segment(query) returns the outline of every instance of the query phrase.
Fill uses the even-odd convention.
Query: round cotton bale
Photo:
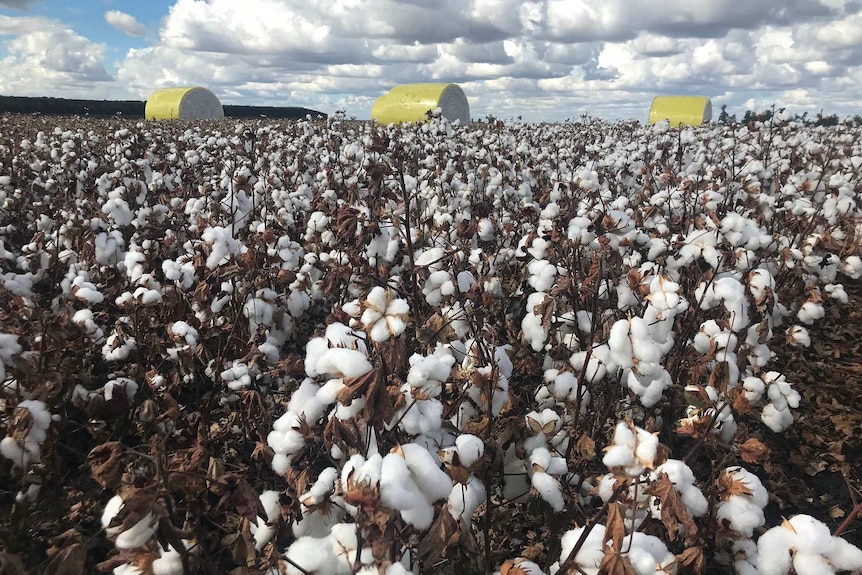
[[[426,120],[428,112],[437,108],[441,108],[442,114],[449,122],[453,123],[457,120],[462,125],[467,125],[470,120],[469,103],[462,89],[457,84],[439,83],[415,83],[399,85],[393,88],[386,94],[377,99],[372,107],[371,118],[382,124],[389,124],[403,122],[422,122]]]
[[[696,126],[711,121],[712,117],[712,106],[711,101],[708,97],[698,96],[657,96],[653,100],[649,116],[649,124],[654,124],[661,121],[668,121],[671,126]]]
[[[174,87],[158,90],[152,94],[146,102],[145,111],[146,120],[185,119],[197,120],[220,119],[224,117],[223,108],[218,98],[210,90],[200,87]]]

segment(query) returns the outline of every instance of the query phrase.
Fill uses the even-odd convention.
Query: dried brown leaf
[[[688,539],[696,536],[698,529],[692,517],[682,502],[678,493],[666,473],[660,473],[657,481],[645,489],[645,493],[656,497],[660,503],[661,509],[661,519],[666,528],[671,541],[675,540],[681,524],[684,528]]]
[[[753,464],[760,464],[766,460],[768,460],[770,455],[770,449],[763,443],[757,439],[752,437],[739,446],[741,457],[745,462]]]
[[[104,489],[114,489],[120,485],[125,465],[122,457],[123,453],[121,444],[117,441],[111,441],[95,447],[88,454],[87,460],[92,478]]]
[[[625,521],[618,505],[610,505],[608,509],[605,532],[603,536],[602,544],[603,548],[607,548],[606,555],[611,550],[617,553],[621,551],[626,533],[625,525]],[[612,543],[608,548],[608,542]]]
[[[705,572],[706,564],[705,556],[701,547],[689,547],[677,556],[677,564],[683,574],[696,575],[700,575]]]

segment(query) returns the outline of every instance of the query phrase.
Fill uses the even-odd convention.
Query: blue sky
[[[459,82],[470,100],[472,116],[521,117],[533,121],[554,121],[589,114],[609,119],[634,118],[645,120],[652,97],[661,94],[699,94],[711,96],[716,114],[723,103],[732,114],[776,105],[797,113],[823,111],[843,115],[862,114],[862,1],[855,0],[527,0],[139,0],[0,0],[0,94],[143,100],[156,88],[174,85],[204,85],[225,103],[304,106],[330,113],[340,108],[359,118],[367,118],[374,100],[396,83],[430,81]]]

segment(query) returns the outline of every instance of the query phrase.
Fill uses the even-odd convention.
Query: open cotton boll
[[[134,337],[127,335],[122,335],[116,331],[109,335],[101,350],[103,357],[106,361],[121,361],[127,359],[136,346],[136,341]]]
[[[798,325],[791,325],[786,331],[786,339],[787,343],[795,347],[809,348],[811,344],[811,339],[807,329]]]
[[[209,254],[206,261],[206,268],[212,270],[228,262],[231,256],[237,256],[241,254],[243,246],[238,240],[234,238],[230,228],[219,226],[206,228],[201,235],[201,239],[209,247]]]
[[[486,501],[486,490],[483,482],[473,474],[469,474],[466,484],[455,483],[448,497],[448,509],[453,518],[470,521],[478,507]]]
[[[533,351],[539,352],[544,349],[548,336],[548,331],[543,327],[543,317],[536,312],[536,308],[545,302],[547,295],[544,291],[538,291],[529,295],[527,299],[526,309],[527,313],[522,320],[522,333],[524,338],[530,345]]]
[[[797,317],[803,324],[810,325],[816,321],[825,317],[825,310],[822,304],[809,300],[802,304],[797,313]]]
[[[452,296],[455,292],[455,284],[452,277],[448,271],[441,270],[432,272],[422,286],[422,292],[428,304],[434,307],[440,306],[444,297]]]
[[[768,493],[757,476],[741,467],[730,467],[723,470],[717,481],[721,491],[721,499],[716,509],[716,517],[721,525],[744,537],[751,537],[755,529],[763,525],[765,521],[763,510],[768,502]]]
[[[104,387],[104,398],[109,401],[113,399],[117,389],[126,396],[129,400],[133,400],[136,393],[139,387],[137,382],[125,377],[118,377],[107,382]]]
[[[546,260],[542,259],[529,262],[527,269],[530,275],[528,282],[537,292],[546,292],[552,288],[556,279],[558,272],[557,267]]]
[[[559,512],[563,510],[565,503],[558,480],[554,477],[543,471],[534,471],[531,478],[531,483],[533,488],[539,496],[547,502],[555,512]]]
[[[830,284],[832,283],[824,285],[824,291],[832,298],[844,304],[848,304],[849,300],[848,296],[842,284]]]
[[[852,279],[857,280],[862,278],[862,258],[856,255],[852,255],[845,258],[842,268],[843,273]]]
[[[278,502],[279,492],[272,490],[266,490],[259,497],[265,516],[258,516],[256,522],[250,525],[250,530],[254,540],[256,550],[261,550],[269,541],[275,533],[275,524],[280,516],[280,507]]]
[[[632,477],[638,476],[648,469],[655,468],[655,460],[658,454],[658,437],[644,430],[621,420],[616,426],[613,440],[611,445],[605,448],[605,454],[602,461],[605,466],[614,473]]]
[[[656,478],[661,473],[667,474],[668,478],[674,486],[687,510],[693,517],[704,516],[708,510],[708,501],[701,491],[695,484],[695,477],[693,472],[687,464],[680,460],[669,459],[657,467],[651,475]]]
[[[92,304],[96,304],[101,303],[104,299],[104,295],[98,291],[98,288],[93,284],[80,275],[77,275],[72,282],[72,294],[79,300]]]
[[[423,446],[413,443],[409,443],[401,446],[406,463],[416,483],[430,502],[447,497],[452,487],[452,481],[448,474],[440,468],[439,461]]]
[[[584,542],[574,558],[574,565],[588,575],[597,575],[604,556],[604,549],[603,540],[606,528],[604,524],[595,524],[588,533]],[[566,560],[579,542],[586,527],[580,527],[566,532],[561,539],[560,560],[550,567],[550,574],[566,575],[559,572],[560,564]]]
[[[455,443],[460,463],[465,467],[470,467],[483,456],[485,446],[483,441],[477,436],[469,434],[461,434],[456,439]]]
[[[27,410],[32,424],[26,436],[22,440],[18,441],[10,435],[0,440],[0,453],[12,462],[13,467],[27,468],[31,461],[38,460],[41,454],[41,445],[47,437],[47,433],[51,423],[51,415],[45,403],[39,400],[23,400],[16,406],[16,410]]]
[[[757,560],[760,575],[787,575],[792,567],[798,575],[817,575],[862,569],[862,551],[841,538],[833,537],[825,524],[808,515],[795,515],[778,526],[769,530],[759,538],[757,546],[758,555]]]
[[[346,575],[351,571],[341,569],[340,563],[334,552],[330,537],[319,538],[308,536],[302,536],[295,540],[288,548],[284,555],[289,561],[284,564],[287,575],[305,575],[309,573],[338,575],[342,574]]]
[[[160,557],[156,558],[151,565],[153,575],[183,575],[184,571],[182,556],[179,552],[169,545],[167,550],[159,546]]]
[[[327,374],[343,378],[357,378],[371,371],[373,367],[364,353],[353,349],[337,348],[328,348],[323,353],[312,361],[313,368],[309,371],[309,357],[306,358],[306,371],[310,376]]]
[[[361,312],[360,321],[372,340],[379,342],[385,341],[391,336],[399,336],[405,329],[410,309],[407,301],[397,297],[393,291],[376,285],[358,306],[356,310]]]
[[[115,541],[116,547],[120,549],[131,549],[143,546],[150,540],[158,525],[158,518],[154,517],[153,513],[149,512],[146,516],[131,527],[121,532],[117,537]]]

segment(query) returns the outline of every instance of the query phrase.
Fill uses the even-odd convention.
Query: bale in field
[[[147,120],[186,119],[200,120],[205,119],[220,119],[224,117],[223,108],[219,100],[210,90],[200,87],[175,87],[158,90],[152,94],[145,104],[145,116]]]
[[[421,122],[426,120],[426,114],[431,110],[441,108],[443,117],[452,122],[457,120],[463,125],[468,124],[470,120],[469,103],[462,89],[457,84],[437,83],[418,83],[400,85],[393,88],[386,94],[377,99],[372,107],[371,118],[382,124],[387,124],[403,122]]]
[[[653,100],[649,116],[649,124],[654,124],[658,122],[667,120],[671,126],[697,126],[710,121],[712,117],[712,106],[710,98],[701,96],[657,96]]]

